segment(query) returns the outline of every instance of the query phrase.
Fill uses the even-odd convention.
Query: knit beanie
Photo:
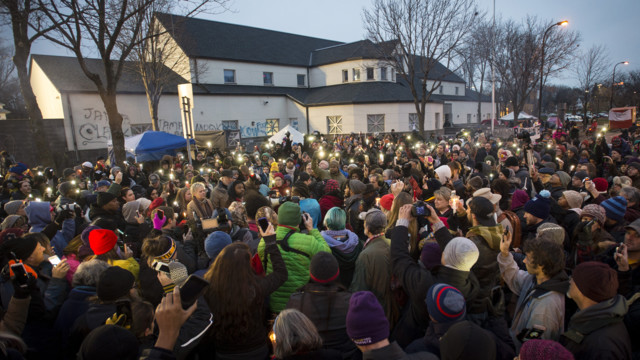
[[[564,241],[565,235],[565,229],[557,224],[551,223],[544,223],[539,226],[537,230],[536,237],[546,239],[562,246]]]
[[[5,230],[13,227],[17,220],[18,220],[22,217],[19,215],[8,215],[2,222],[0,226],[0,230]]]
[[[545,219],[549,216],[550,208],[550,193],[548,190],[544,190],[538,193],[534,199],[528,201],[524,206],[524,211],[529,213],[534,216],[540,219]]]
[[[451,177],[451,168],[447,165],[443,165],[435,169],[435,173],[438,175],[438,179],[441,184],[446,184]]]
[[[139,345],[136,337],[133,332],[117,325],[102,325],[90,332],[83,341],[77,356],[78,360],[132,359],[137,357],[139,350]]]
[[[569,184],[571,181],[571,176],[567,173],[563,171],[557,171],[555,174],[559,177],[562,185],[562,187],[566,189]]]
[[[598,178],[593,179],[593,182],[595,186],[597,191],[603,193],[607,191],[608,189],[608,181],[605,179],[600,177]]]
[[[447,267],[462,271],[469,271],[479,258],[479,251],[476,245],[469,239],[462,237],[455,237],[446,246],[442,254],[443,263]]]
[[[117,196],[109,192],[99,192],[97,196],[97,205],[98,207],[102,207],[113,200],[117,198]]]
[[[4,205],[4,209],[7,214],[10,215],[16,215],[20,207],[23,202],[22,200],[14,200],[8,202]]]
[[[158,197],[150,203],[149,207],[149,211],[152,211],[157,208],[164,205],[164,200],[162,197]]]
[[[420,260],[425,267],[430,270],[441,264],[442,253],[439,246],[436,242],[426,242],[423,247],[421,251]]]
[[[386,194],[380,198],[380,206],[384,209],[388,211],[390,211],[391,210],[394,198],[394,195],[392,194]]]
[[[511,210],[517,209],[518,208],[522,206],[528,202],[530,198],[526,191],[520,189],[516,189],[512,195]]]
[[[441,359],[454,360],[472,359],[477,360],[491,360],[496,359],[496,344],[491,334],[479,326],[469,321],[465,320],[452,325],[440,340],[440,351]]]
[[[25,260],[30,257],[36,248],[38,243],[34,236],[26,236],[28,237],[12,238],[7,240],[3,242],[0,253],[2,253],[3,257],[7,259],[11,259],[10,253],[13,252],[19,260]]]
[[[603,201],[600,205],[605,209],[606,217],[615,221],[619,221],[623,219],[627,209],[627,199],[621,196],[617,196]]]
[[[512,156],[509,156],[505,161],[504,165],[507,167],[519,166],[519,163],[516,157]]]
[[[587,216],[592,218],[599,222],[600,225],[604,225],[604,223],[606,219],[606,214],[605,210],[601,205],[595,204],[590,204],[585,206],[582,210],[581,217]]]
[[[310,264],[310,277],[312,281],[319,283],[329,283],[338,279],[340,272],[338,263],[336,259],[332,254],[327,252],[317,252],[312,258]]]
[[[598,303],[612,298],[617,295],[618,285],[618,277],[616,272],[608,265],[601,262],[593,261],[587,261],[576,266],[572,274],[572,278],[575,284],[582,294],[588,298]]]
[[[181,286],[187,279],[189,275],[187,269],[185,265],[177,261],[172,261],[168,263],[169,272],[169,276],[175,286]]]
[[[93,225],[89,225],[82,231],[81,235],[81,239],[84,245],[90,246],[89,240],[89,236],[90,232],[96,229],[100,229],[100,227]]]
[[[532,339],[523,343],[522,347],[520,348],[519,359],[522,360],[574,360],[574,355],[563,346],[557,342],[552,340]]]
[[[96,294],[101,301],[114,301],[122,297],[127,295],[132,288],[135,282],[135,276],[129,271],[117,266],[111,266],[102,272],[99,278]]]
[[[369,345],[379,342],[388,338],[390,331],[389,323],[385,315],[382,307],[373,293],[369,291],[359,291],[352,295],[349,302],[349,307],[346,319],[346,329],[349,336],[356,345]]]
[[[278,221],[279,225],[285,225],[294,227],[300,225],[301,221],[301,210],[299,205],[291,201],[287,201],[281,205],[278,210]]]
[[[581,181],[588,177],[588,173],[585,171],[576,171],[573,176],[577,178]]]
[[[327,179],[324,186],[324,193],[327,194],[328,194],[336,190],[339,190],[340,186],[338,182],[336,180],[332,179]]]
[[[221,231],[215,231],[208,235],[209,236],[205,239],[204,246],[205,252],[210,260],[215,260],[218,255],[227,245],[231,244],[232,240],[229,234],[225,232]]]
[[[365,190],[365,184],[358,180],[350,180],[349,183],[349,187],[350,193],[351,195],[362,194]]]
[[[466,302],[461,292],[453,286],[442,283],[438,283],[431,286],[428,290],[427,295],[425,300],[430,317],[434,319],[438,323],[445,323],[454,322],[465,317],[466,313]]]
[[[568,204],[570,209],[579,208],[581,208],[584,199],[582,195],[576,191],[570,190],[566,191],[564,191],[562,196],[564,196],[567,201]]]
[[[113,249],[117,242],[117,235],[113,231],[106,229],[95,229],[90,232],[88,237],[90,246],[95,255],[101,255],[106,253]]]

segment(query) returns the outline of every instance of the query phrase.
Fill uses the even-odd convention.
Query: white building
[[[318,131],[325,134],[359,132],[403,132],[417,129],[415,107],[409,89],[377,55],[369,40],[346,43],[200,19],[188,19],[166,14],[158,14],[157,19],[183,53],[186,64],[161,98],[159,109],[159,130],[181,134],[181,121],[176,84],[192,82],[194,91],[193,117],[196,131],[232,129],[240,130],[242,138],[252,138],[270,135],[289,124],[303,132]],[[85,150],[105,148],[110,135],[106,113],[93,83],[85,77],[74,58],[33,54],[31,64],[31,83],[45,119],[63,119],[68,150]],[[465,81],[439,64],[430,74],[431,81],[441,81],[442,85],[432,96],[426,108],[425,130],[441,129],[445,121],[459,123],[478,123],[477,115],[478,93],[466,88]],[[124,118],[123,129],[127,137],[151,128],[147,102],[141,80],[133,74],[124,74],[119,84],[118,107]],[[482,118],[490,118],[491,103],[483,97]],[[93,60],[88,65],[99,69],[101,61]]]

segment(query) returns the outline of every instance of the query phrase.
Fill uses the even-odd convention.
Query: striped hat
[[[615,221],[619,221],[623,219],[627,209],[627,201],[624,197],[620,196],[615,197],[611,198],[604,201],[600,204],[605,210],[606,216],[607,218]]]
[[[428,311],[432,319],[439,323],[449,323],[464,319],[466,312],[466,303],[463,295],[458,289],[450,285],[442,283],[438,283],[431,286],[429,289],[425,300],[427,305]]]

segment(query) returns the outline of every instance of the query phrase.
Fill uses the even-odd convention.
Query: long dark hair
[[[235,242],[226,246],[218,256],[213,264],[203,277],[210,282],[205,295],[208,305],[216,320],[213,325],[216,338],[220,341],[235,343],[240,339],[249,336],[255,324],[255,309],[263,309],[264,297],[257,283],[257,277],[250,265],[251,254],[248,246],[241,242]],[[259,321],[264,316],[262,312]]]

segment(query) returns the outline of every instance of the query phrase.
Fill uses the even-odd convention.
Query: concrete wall
[[[297,74],[305,75],[305,86],[307,81],[307,71],[305,67],[284,66],[254,63],[215,60],[197,59],[198,66],[203,68],[204,72],[198,75],[198,79],[199,83],[218,84],[224,84],[224,69],[235,70],[236,80],[236,84],[241,85],[264,86],[293,87],[298,87],[297,82]],[[269,72],[273,73],[273,85],[265,85],[263,79],[263,72]]]

